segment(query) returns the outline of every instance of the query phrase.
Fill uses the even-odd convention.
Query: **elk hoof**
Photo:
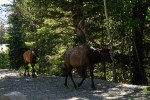
[[[79,87],[82,85],[79,83],[78,86]]]
[[[28,75],[24,74],[24,78],[25,77]]]
[[[36,78],[36,75],[34,74],[31,75],[33,76],[31,77]]]
[[[96,90],[96,87],[94,86],[91,87],[93,88],[91,89]]]
[[[30,77],[30,74],[28,74],[28,77]]]
[[[28,75],[24,74],[24,77],[30,77],[30,74],[26,74]]]
[[[77,87],[78,86],[74,85],[74,88],[77,89]]]
[[[68,87],[66,83],[64,83],[65,87]]]

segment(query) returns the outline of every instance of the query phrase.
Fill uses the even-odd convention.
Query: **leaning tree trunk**
[[[107,7],[106,0],[104,0],[104,8],[105,12],[104,10],[107,22],[107,28],[106,26],[107,29],[108,37],[110,41],[109,40],[109,45],[111,49],[111,57],[113,60],[113,54],[112,41],[112,35],[111,35],[109,27],[111,27],[109,25],[108,16]],[[112,74],[113,78],[113,82],[114,82],[118,81],[116,79],[116,72],[114,64],[114,61],[112,64],[112,72],[113,76]],[[105,66],[104,69],[106,72]],[[105,76],[104,76],[105,78],[107,77]],[[105,71],[104,73],[106,73]]]
[[[138,4],[133,8],[132,12],[133,14],[132,19],[135,21],[139,21],[137,25],[137,23],[134,24],[133,29],[133,55],[132,70],[133,75],[132,78],[132,82],[131,80],[132,84],[140,85],[148,83],[147,82],[145,71],[144,62],[143,63],[144,58],[143,47],[143,33],[145,20],[147,13],[147,6],[144,5],[146,4]]]

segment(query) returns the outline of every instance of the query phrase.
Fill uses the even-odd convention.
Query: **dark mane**
[[[98,50],[92,50],[94,49],[90,50],[89,54],[88,55],[90,56],[88,56],[91,62],[91,63],[96,64],[102,61],[101,54]]]

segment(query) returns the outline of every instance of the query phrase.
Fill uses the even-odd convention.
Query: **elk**
[[[85,76],[87,67],[89,67],[90,71],[91,81],[91,86],[94,90],[95,88],[93,77],[94,78],[93,72],[94,68],[94,64],[95,64],[99,63],[103,61],[108,62],[112,62],[112,60],[110,56],[109,49],[101,48],[103,49],[92,49],[89,45],[85,44],[84,44],[68,49],[64,54],[64,67],[66,70],[66,76],[64,85],[67,87],[67,79],[69,75],[73,83],[75,88],[77,88],[77,86],[73,79],[72,74],[72,69],[75,68],[80,68],[82,75],[82,79],[80,83],[79,82],[78,87],[80,87],[85,79],[86,75]]]
[[[23,66],[25,67],[24,76],[28,76],[27,75],[30,77],[29,68],[28,64],[31,64],[32,68],[32,77],[35,78],[36,78],[36,76],[35,72],[36,72],[34,67],[35,67],[37,55],[37,50],[35,49],[33,50],[28,50],[23,53],[23,57],[25,65]],[[28,74],[26,75],[26,71]]]

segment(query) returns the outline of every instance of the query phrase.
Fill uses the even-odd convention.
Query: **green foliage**
[[[15,6],[13,5],[12,13],[9,18],[9,23],[10,25],[9,30],[8,41],[10,50],[9,55],[10,60],[10,64],[13,68],[17,68],[22,65],[21,62],[22,57],[20,49],[26,45],[30,48],[38,48],[38,59],[37,66],[39,66],[38,73],[46,75],[62,75],[61,68],[63,65],[63,59],[62,59],[64,51],[68,48],[72,47],[74,45],[75,31],[75,23],[73,17],[76,13],[83,11],[84,23],[85,27],[90,38],[100,44],[107,45],[109,38],[105,27],[109,22],[111,35],[113,38],[114,60],[117,76],[119,82],[130,83],[132,76],[132,68],[136,66],[130,66],[134,61],[131,59],[133,55],[133,27],[137,27],[141,23],[145,26],[143,30],[143,39],[142,44],[144,44],[144,57],[149,57],[150,57],[149,48],[150,41],[149,30],[150,6],[149,4],[146,16],[145,22],[140,22],[139,19],[134,19],[133,14],[133,8],[138,5],[146,2],[146,0],[142,0],[138,2],[135,0],[131,1],[127,0],[122,1],[118,0],[114,1],[115,0],[107,1],[108,9],[109,20],[105,20],[103,4],[103,1],[91,0],[87,0],[83,2],[83,7],[74,4],[75,1],[69,0],[21,0],[17,1]],[[96,66],[95,71],[96,78],[103,77],[103,68],[100,64],[100,68]],[[107,68],[107,75],[108,81],[112,79],[110,64],[105,68]],[[148,78],[150,75],[149,63],[144,62],[144,67],[146,71]],[[89,40],[88,43],[93,44]],[[149,59],[144,60],[145,61],[149,61]],[[77,8],[80,11],[76,11]]]
[[[0,44],[4,44],[6,42],[4,38],[5,33],[5,29],[4,25],[0,20]]]
[[[149,90],[148,92],[148,87],[144,87],[146,88],[143,88],[142,93],[146,96],[144,97],[148,98],[148,94]]]
[[[149,22],[150,20],[150,7],[148,7],[148,9],[146,18]]]
[[[9,61],[8,54],[3,52],[0,52],[0,69],[4,69],[9,68],[10,64],[9,66]]]

